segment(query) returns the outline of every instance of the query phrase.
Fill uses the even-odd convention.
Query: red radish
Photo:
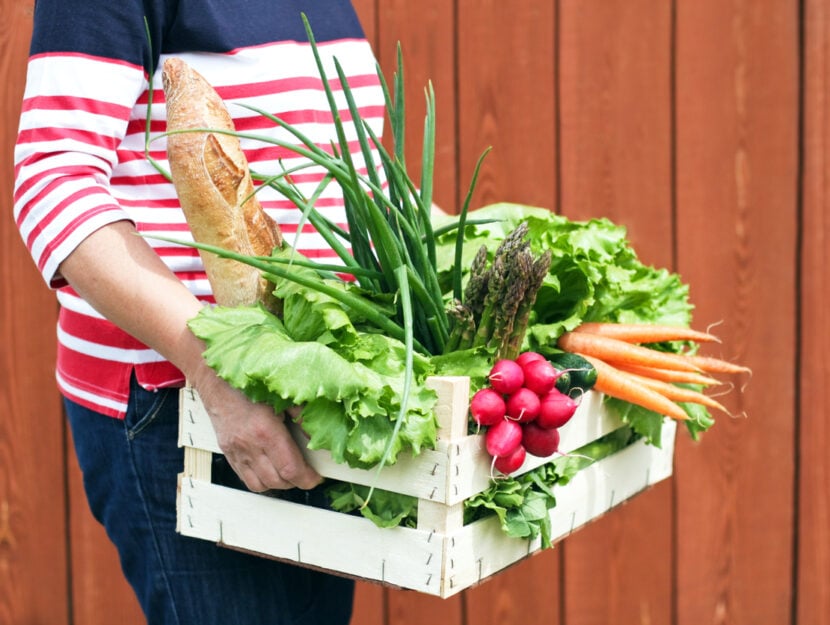
[[[539,426],[545,428],[559,428],[566,424],[572,417],[578,407],[578,403],[570,397],[554,388],[541,398],[539,412],[536,421]]]
[[[537,352],[528,351],[522,353],[516,358],[515,362],[524,368],[526,364],[533,361],[540,360],[546,361],[546,357]]]
[[[522,436],[522,427],[518,422],[505,419],[488,428],[485,438],[486,449],[491,456],[498,457],[508,456],[514,452],[516,448],[521,444]]]
[[[549,429],[543,428],[535,423],[528,423],[523,426],[523,431],[521,444],[524,446],[527,452],[538,457],[547,457],[557,452],[560,440],[560,435],[558,429]]]
[[[514,360],[503,359],[496,362],[491,369],[489,373],[488,380],[491,387],[498,392],[503,394],[508,395],[513,393],[523,386],[524,382],[524,375],[521,367]]]
[[[553,388],[560,374],[551,363],[544,359],[542,360],[533,360],[522,367],[524,375],[524,386],[539,395],[543,395]]]
[[[534,392],[528,388],[522,387],[508,397],[506,403],[507,416],[519,422],[524,423],[534,420],[538,416],[541,404],[539,396]]]
[[[504,419],[506,412],[506,406],[502,395],[491,388],[482,388],[475,393],[471,401],[470,410],[473,418],[477,424],[484,426],[494,425],[499,421]]]
[[[518,470],[523,464],[526,458],[527,453],[525,449],[522,445],[516,447],[513,453],[508,456],[496,457],[495,460],[494,465],[497,470],[506,475]]]

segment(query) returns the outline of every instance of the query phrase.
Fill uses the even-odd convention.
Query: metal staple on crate
[[[298,541],[297,546],[297,561],[298,563],[302,563],[301,554],[301,543],[302,542]]]
[[[431,470],[431,475],[434,476],[436,475],[439,465],[440,464],[436,462],[433,467],[432,472]]]
[[[616,490],[612,489],[610,498],[609,507],[613,507],[615,498],[615,491]]]

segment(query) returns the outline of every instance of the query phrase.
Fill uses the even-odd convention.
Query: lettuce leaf
[[[304,406],[299,418],[310,439],[309,448],[330,450],[334,459],[356,467],[369,468],[380,463],[387,445],[392,449],[387,462],[394,463],[402,449],[415,454],[436,444],[437,424],[433,410],[436,400],[435,393],[422,385],[432,370],[429,361],[423,357],[414,359],[416,384],[409,396],[403,424],[393,441],[394,424],[399,414],[404,376],[404,346],[390,337],[358,331],[338,310],[338,305],[325,302],[309,289],[306,298],[297,291],[285,300],[291,317],[303,310],[302,320],[293,323],[293,337],[279,319],[261,306],[241,307],[206,307],[188,324],[192,331],[207,344],[204,358],[220,377],[255,401],[269,403],[279,412],[292,405]],[[329,342],[312,340],[315,332]],[[306,306],[305,302],[318,303],[318,307]]]

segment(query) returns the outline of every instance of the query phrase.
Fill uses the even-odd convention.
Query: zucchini
[[[592,364],[579,355],[567,352],[560,352],[548,356],[549,361],[559,370],[568,370],[566,375],[569,375],[569,385],[567,390],[563,390],[557,385],[558,390],[566,393],[575,388],[579,388],[582,392],[586,392],[594,386],[598,374]]]

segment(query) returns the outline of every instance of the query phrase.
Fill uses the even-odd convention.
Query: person
[[[145,150],[165,167],[163,94],[159,69],[167,56],[180,56],[208,80],[227,103],[239,131],[277,132],[274,124],[240,104],[254,105],[291,122],[325,146],[334,136],[332,119],[300,14],[305,13],[327,64],[335,57],[344,68],[364,118],[381,130],[384,100],[372,51],[349,1],[253,0],[232,3],[221,0],[37,0],[24,97],[15,154],[15,218],[21,235],[46,283],[56,291],[59,307],[56,378],[70,426],[90,508],[117,547],[123,572],[134,590],[149,623],[156,625],[348,623],[352,607],[352,581],[226,549],[175,533],[176,477],[182,469],[182,452],[177,446],[178,390],[187,380],[199,393],[211,417],[228,466],[245,487],[256,492],[276,489],[304,496],[322,481],[288,436],[284,415],[251,401],[220,379],[202,358],[203,344],[187,329],[187,321],[213,300],[197,251],[141,236],[136,232],[186,237],[188,229],[171,183],[151,165]],[[262,205],[292,241],[301,215],[293,205],[269,189],[259,195]],[[242,140],[252,170],[267,173],[292,162],[290,152]],[[322,239],[305,225],[296,246],[309,257],[330,255]],[[346,224],[342,198],[328,191],[316,204],[333,222]],[[321,175],[305,170],[294,181],[313,190]],[[145,131],[162,138],[146,143]]]

